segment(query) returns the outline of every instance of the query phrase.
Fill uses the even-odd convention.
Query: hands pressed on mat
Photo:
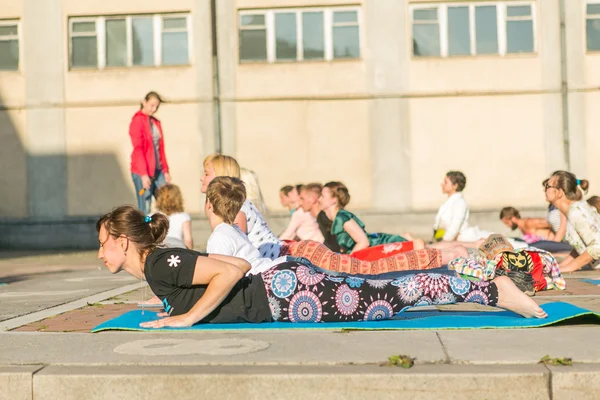
[[[192,326],[195,322],[192,317],[186,314],[171,317],[165,312],[157,314],[158,317],[167,317],[157,320],[155,320],[139,324],[140,327],[149,328],[178,327],[188,327]]]

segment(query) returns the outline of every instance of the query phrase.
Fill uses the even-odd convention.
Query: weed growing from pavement
[[[537,363],[541,364],[559,366],[572,366],[573,362],[571,358],[552,358],[548,355],[546,355]]]
[[[413,358],[407,355],[394,355],[389,357],[388,356],[388,361],[385,363],[381,364],[381,366],[396,367],[401,367],[407,369],[413,367],[415,358]]]

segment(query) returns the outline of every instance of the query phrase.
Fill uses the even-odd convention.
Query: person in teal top
[[[384,233],[374,233],[370,234],[366,232],[364,223],[354,214],[344,209],[350,200],[350,196],[347,187],[339,182],[329,182],[323,188],[319,201],[323,211],[332,222],[331,232],[336,238],[342,253],[352,253],[366,248],[383,244],[403,242],[410,240],[414,241],[414,250],[425,248],[425,245],[422,239],[418,239],[414,240],[410,237],[406,238],[401,236]]]

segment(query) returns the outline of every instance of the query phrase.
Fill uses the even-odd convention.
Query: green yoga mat
[[[462,311],[422,311],[402,312],[392,319],[376,321],[341,322],[321,323],[295,323],[279,322],[267,323],[197,324],[191,327],[181,328],[140,328],[140,323],[158,319],[157,312],[137,310],[130,311],[120,316],[105,322],[93,328],[91,332],[97,332],[109,330],[154,331],[201,331],[208,330],[213,331],[242,330],[279,329],[338,329],[361,330],[407,330],[430,329],[440,330],[447,329],[501,329],[542,327],[591,315],[591,321],[600,324],[600,314],[563,302],[553,302],[540,306],[549,314],[547,319],[527,319],[509,311],[494,312]]]

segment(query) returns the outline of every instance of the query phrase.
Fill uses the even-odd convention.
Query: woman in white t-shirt
[[[164,242],[168,247],[177,247],[193,249],[193,242],[191,226],[191,217],[184,211],[183,204],[183,197],[179,188],[177,185],[169,184],[158,189],[157,194],[157,210],[162,213],[168,216],[169,220],[169,228],[167,236]]]
[[[279,257],[283,242],[269,229],[265,220],[261,213],[250,200],[246,200],[241,210],[235,220],[235,224],[239,226],[242,232],[246,234],[252,245],[258,249],[261,257],[273,260]],[[239,178],[241,174],[239,165],[233,157],[219,154],[214,154],[207,157],[204,161],[204,173],[201,179],[202,183],[201,193],[205,193],[210,182],[217,176],[227,176]]]

